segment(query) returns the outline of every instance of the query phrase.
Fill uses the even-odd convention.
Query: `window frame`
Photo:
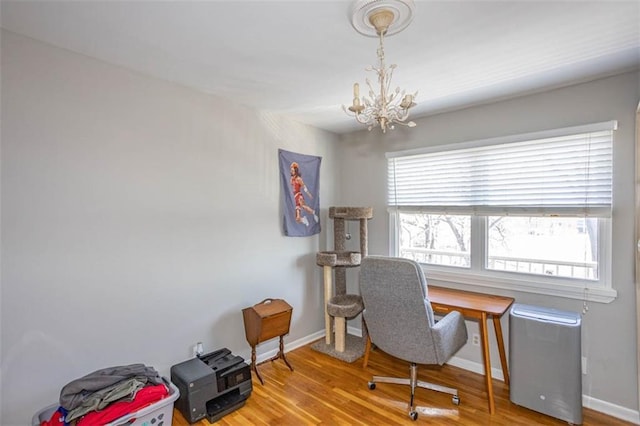
[[[486,223],[486,216],[471,215],[471,223],[470,268],[453,267],[420,263],[429,281],[456,285],[459,284],[484,288],[493,288],[577,299],[605,303],[615,300],[617,293],[611,284],[611,218],[598,218],[598,257],[599,277],[598,281],[558,277],[547,277],[541,275],[490,270],[484,267],[487,253],[485,233]],[[390,243],[389,256],[399,256],[398,213],[403,212],[403,209],[389,208],[389,239]],[[484,224],[478,227],[478,223]]]
[[[542,275],[491,270],[486,268],[487,248],[486,217],[491,216],[501,216],[499,212],[465,212],[453,207],[450,213],[471,215],[470,268],[462,268],[443,265],[421,264],[429,280],[433,282],[487,288],[494,288],[605,303],[613,301],[617,296],[617,291],[613,288],[611,275],[612,245],[611,237],[613,217],[598,217],[598,261],[599,275],[598,280],[586,280],[564,277],[550,277]],[[618,124],[614,121],[604,123],[516,135],[451,145],[433,146],[427,148],[387,154],[387,159],[433,152],[449,151],[458,148],[497,145],[525,140],[541,139],[569,133],[573,131],[589,129],[609,124],[614,131]],[[389,217],[389,255],[399,256],[400,231],[399,226],[399,213],[414,213],[418,212],[438,214],[442,214],[444,210],[412,206],[406,207],[390,205],[388,209]],[[522,214],[524,216],[541,216],[548,215],[548,211],[541,214],[531,212]],[[580,217],[573,213],[567,216]]]

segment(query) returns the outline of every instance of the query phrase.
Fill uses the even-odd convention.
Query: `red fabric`
[[[169,394],[166,385],[153,385],[147,386],[139,390],[132,401],[121,401],[115,402],[109,405],[102,410],[88,413],[77,421],[77,426],[99,426],[104,425],[121,417],[127,414],[132,413],[153,403],[164,398]]]
[[[65,424],[64,419],[64,415],[59,411],[61,410],[56,410],[48,421],[46,420],[43,421],[39,424],[42,426],[60,426]]]

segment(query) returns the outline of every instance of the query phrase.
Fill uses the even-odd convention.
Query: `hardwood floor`
[[[459,406],[452,405],[451,396],[423,389],[416,389],[416,404],[423,406],[416,422],[412,421],[407,414],[409,386],[379,383],[375,390],[368,390],[367,383],[372,375],[407,377],[409,373],[408,364],[393,358],[378,350],[372,351],[367,369],[362,369],[362,359],[349,364],[313,350],[308,345],[287,353],[287,358],[295,370],[291,372],[281,360],[258,365],[260,372],[265,382],[264,386],[253,375],[253,391],[244,406],[219,420],[216,425],[415,425],[423,424],[436,425],[489,425],[504,426],[567,425],[566,422],[512,404],[509,399],[509,389],[500,381],[493,381],[496,401],[496,415],[489,415],[483,376],[447,365],[440,368],[419,367],[419,379],[458,388],[461,401]],[[584,408],[583,413],[583,426],[620,426],[633,424]],[[174,409],[173,426],[190,425],[178,410]],[[195,425],[201,426],[211,425],[205,418]]]

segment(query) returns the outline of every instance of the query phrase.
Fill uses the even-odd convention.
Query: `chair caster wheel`
[[[368,387],[370,390],[374,390],[376,388],[376,384],[373,382],[368,382]]]
[[[452,403],[457,406],[460,405],[460,400],[459,396],[455,395],[452,398]]]
[[[418,413],[415,411],[411,411],[409,414],[410,418],[414,421],[416,421],[418,417]]]

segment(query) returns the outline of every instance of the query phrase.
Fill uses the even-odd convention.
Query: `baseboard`
[[[640,425],[640,412],[585,395],[583,395],[583,407],[588,408],[619,419]],[[482,364],[457,357],[453,357],[447,364],[469,371],[479,374],[484,374],[484,367]],[[323,329],[312,334],[294,341],[286,343],[285,353],[298,348],[324,337],[325,333]],[[259,363],[273,357],[277,354],[278,348],[267,352],[257,355],[257,362]],[[504,377],[501,369],[492,367],[492,377],[497,380],[504,381]],[[348,326],[347,332],[358,337],[362,337],[361,330],[357,328]]]
[[[362,330],[358,328],[351,326],[347,326],[347,333],[350,334],[354,335],[358,337],[362,337]]]
[[[640,412],[604,401],[585,395],[584,394],[582,399],[583,403],[583,407],[591,409],[619,419],[627,421],[640,426]]]
[[[584,394],[582,398],[583,403],[583,407],[591,409],[616,418],[640,425],[640,412],[617,405],[591,397]],[[447,364],[480,374],[484,374],[484,367],[482,364],[457,357],[453,357]],[[492,378],[504,381],[502,370],[492,367]]]
[[[312,334],[296,340],[295,341],[287,342],[285,348],[285,353],[290,351],[306,345],[324,337],[325,333],[324,330],[322,330]],[[274,349],[263,353],[257,354],[256,363],[260,363],[270,359],[277,355],[279,349]]]
[[[484,375],[484,367],[482,364],[457,357],[452,357],[447,364],[469,371],[479,374]],[[491,370],[492,378],[502,381],[504,381],[504,376],[501,368],[492,367]]]

